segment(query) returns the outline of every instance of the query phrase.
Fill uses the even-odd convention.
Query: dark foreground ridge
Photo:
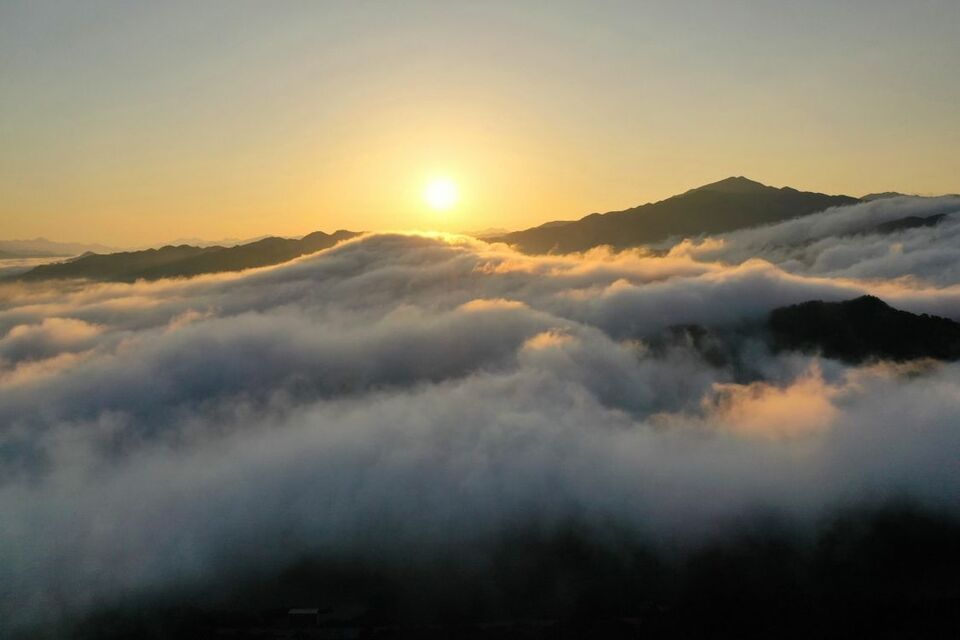
[[[576,221],[551,223],[490,239],[510,244],[527,253],[568,252],[583,251],[599,245],[608,245],[618,249],[662,241],[672,237],[685,237],[726,232],[748,227],[776,222],[821,211],[831,207],[857,203],[859,199],[847,196],[798,191],[789,187],[775,188],[741,177],[731,177],[658,202],[604,214],[594,213]]]
[[[746,634],[780,638],[938,638],[955,637],[960,619],[960,588],[955,578],[960,567],[960,526],[955,519],[904,505],[891,505],[878,510],[846,512],[831,519],[810,538],[775,523],[743,526],[740,533],[680,555],[660,553],[638,536],[611,531],[602,536],[578,527],[546,533],[521,533],[465,556],[373,564],[359,560],[307,557],[292,565],[257,576],[230,576],[200,589],[187,589],[104,608],[69,626],[68,635],[81,639],[146,638],[422,638],[426,639],[487,638],[742,638]]]
[[[960,323],[949,319],[925,314],[919,315],[895,309],[874,296],[863,296],[855,299],[841,302],[811,301],[776,309],[770,313],[768,323],[775,349],[818,352],[827,357],[855,363],[873,359],[884,359],[902,361],[923,358],[952,360],[960,358]]]
[[[103,255],[91,253],[69,261],[41,265],[19,275],[16,279],[29,281],[80,278],[99,280],[132,282],[140,279],[151,280],[175,277],[187,277],[274,265],[333,246],[338,242],[356,236],[356,232],[340,230],[330,234],[318,231],[297,239],[271,237],[232,247],[198,247],[189,245],[167,246],[157,249],[115,253]]]

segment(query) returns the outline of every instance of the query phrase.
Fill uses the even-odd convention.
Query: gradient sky
[[[46,236],[54,239],[135,245],[195,236],[211,239],[340,229],[521,227],[649,202],[730,175],[745,175],[769,184],[853,195],[886,189],[928,194],[960,191],[960,3],[956,0],[531,2],[61,2],[0,0],[0,238]],[[454,212],[431,213],[419,196],[427,178],[443,174],[459,182],[463,198]]]

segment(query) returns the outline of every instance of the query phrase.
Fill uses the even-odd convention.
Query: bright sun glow
[[[459,194],[457,186],[453,181],[445,178],[438,178],[428,182],[424,190],[423,195],[425,202],[433,209],[437,211],[445,211],[453,207],[459,199]]]

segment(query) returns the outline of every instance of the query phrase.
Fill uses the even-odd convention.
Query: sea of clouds
[[[770,226],[681,242],[665,254],[598,249],[582,255],[534,257],[460,236],[374,233],[280,266],[232,274],[129,284],[69,282],[0,285],[0,618],[7,627],[29,623],[54,611],[66,616],[154,589],[216,580],[223,566],[264,570],[307,554],[377,558],[416,557],[476,547],[526,526],[546,530],[574,521],[601,531],[611,523],[667,546],[696,545],[758,509],[772,510],[797,523],[811,522],[833,509],[905,496],[937,508],[956,510],[960,501],[960,364],[872,362],[856,367],[806,354],[772,354],[757,327],[770,309],[811,299],[842,300],[872,292],[894,307],[960,319],[960,198],[894,198],[846,207]],[[738,334],[736,366],[709,361],[689,342],[664,340],[669,328],[690,323]],[[871,231],[883,221],[948,213],[939,225],[883,234]]]

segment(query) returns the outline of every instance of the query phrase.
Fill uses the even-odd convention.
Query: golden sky
[[[315,230],[415,228],[466,231],[490,227],[520,228],[653,201],[730,175],[744,175],[772,185],[855,195],[885,189],[929,194],[960,191],[960,38],[960,4],[954,1],[718,2],[110,2],[54,3],[43,0],[0,4],[0,238],[33,237],[133,246],[187,237],[242,238],[266,234],[299,235]],[[422,201],[424,183],[441,175],[458,183],[461,199],[450,211],[435,212]]]

